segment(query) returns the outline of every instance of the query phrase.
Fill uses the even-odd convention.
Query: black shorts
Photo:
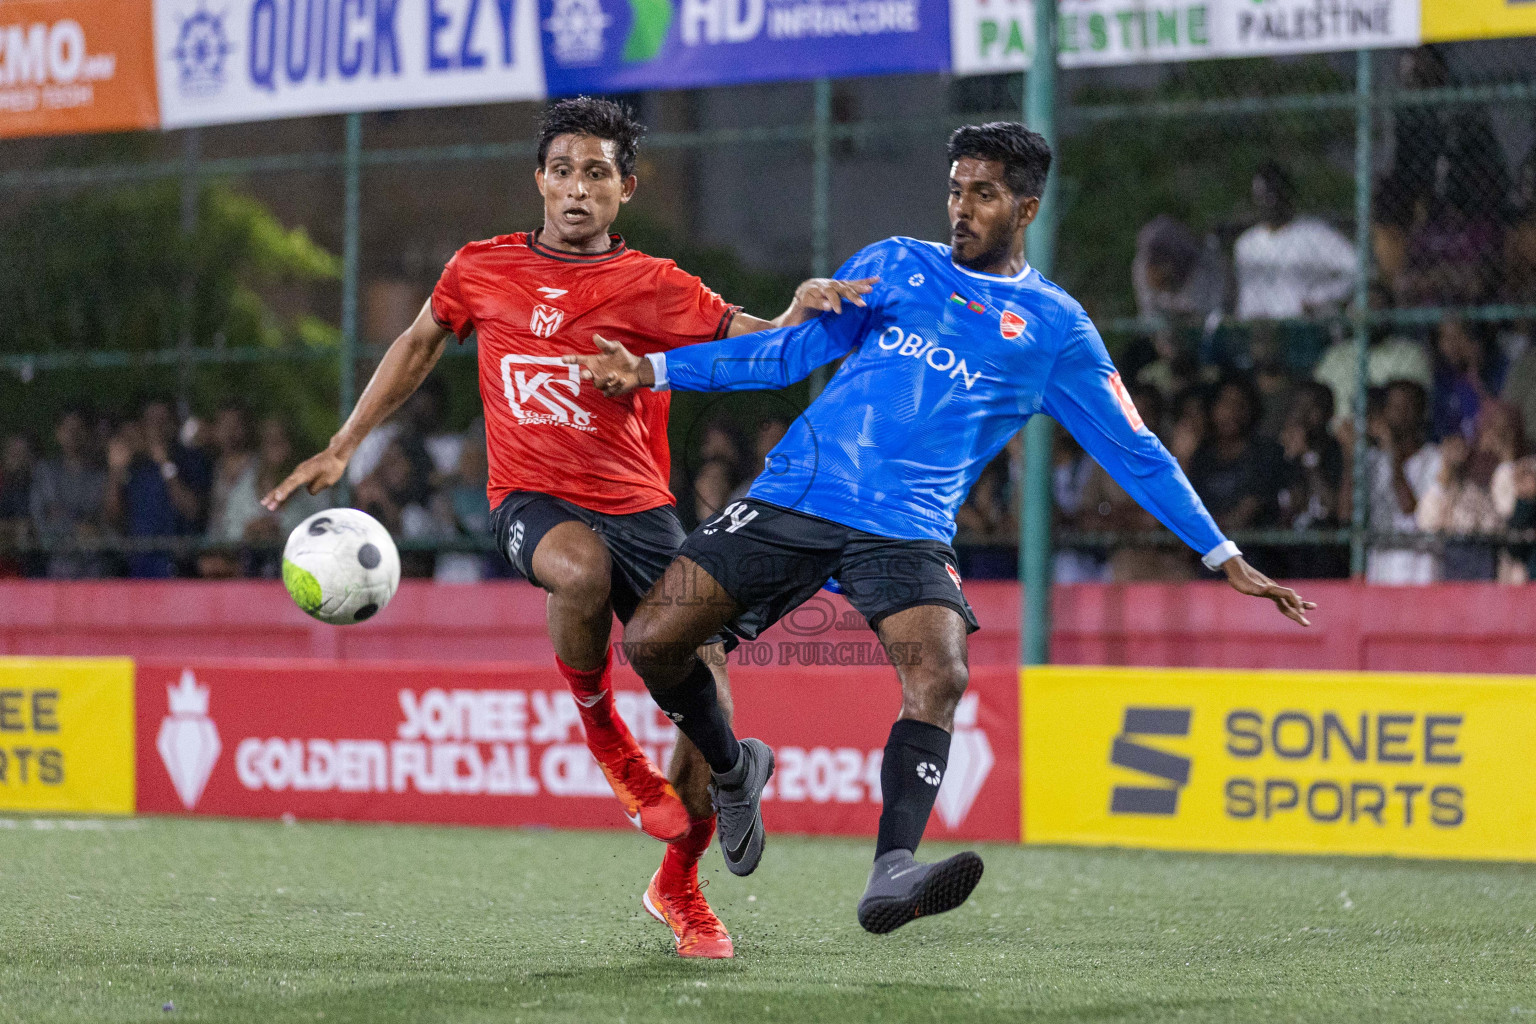
[[[744,610],[730,626],[733,632],[752,639],[796,608],[833,579],[850,603],[875,629],[885,617],[915,606],[935,604],[951,607],[964,619],[969,633],[980,627],[963,593],[952,546],[932,539],[902,540],[883,537],[750,498],[729,504],[720,515],[689,534],[679,553],[701,566]]]
[[[663,506],[631,514],[609,514],[592,511],[560,498],[539,492],[518,491],[510,493],[492,515],[492,528],[499,550],[511,566],[528,581],[542,587],[532,570],[532,557],[539,543],[552,528],[566,521],[582,522],[603,540],[611,559],[610,601],[620,622],[628,623],[639,603],[675,557],[686,535],[673,507]],[[719,635],[709,642],[723,641],[732,648],[737,640]]]

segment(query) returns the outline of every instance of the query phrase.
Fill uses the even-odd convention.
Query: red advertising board
[[[288,660],[139,661],[136,692],[138,812],[518,826],[629,828],[584,743],[574,702],[552,666],[494,663],[349,662]],[[901,699],[893,670],[886,666],[732,667],[739,733],[763,738],[775,749],[778,768],[764,805],[770,830],[823,834],[873,835],[879,816],[881,754]],[[1013,668],[976,670],[958,717],[949,765],[929,831],[930,838],[1019,840],[1018,684]],[[651,756],[664,764],[676,734],[631,673],[621,668],[615,691],[621,713]]]

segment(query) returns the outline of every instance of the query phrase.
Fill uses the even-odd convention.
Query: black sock
[[[718,701],[715,679],[703,661],[695,659],[692,670],[680,685],[662,692],[651,691],[656,703],[694,744],[715,772],[724,773],[735,767],[740,757],[740,746]]]
[[[876,858],[894,849],[905,849],[915,853],[923,835],[946,767],[951,738],[950,733],[934,725],[910,719],[900,719],[892,726],[885,749],[881,772],[883,807],[879,821]]]

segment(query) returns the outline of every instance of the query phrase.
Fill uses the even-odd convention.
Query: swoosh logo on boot
[[[749,828],[745,836],[739,844],[733,849],[727,847],[725,851],[729,859],[734,862],[740,862],[748,848],[755,828]]]
[[[607,696],[608,691],[605,689],[589,697],[584,697],[577,695],[573,695],[578,703],[582,706],[589,709],[595,706]]]

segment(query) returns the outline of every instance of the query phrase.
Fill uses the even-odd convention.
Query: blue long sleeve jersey
[[[827,313],[801,324],[651,355],[658,388],[710,392],[783,388],[839,357],[848,356],[826,387],[771,452],[749,496],[887,538],[952,540],[956,513],[982,470],[1032,414],[1043,411],[1065,427],[1125,490],[1214,567],[1238,552],[1215,524],[1176,461],[1140,419],[1092,323],[1078,302],[1027,266],[1013,278],[983,274],[955,265],[946,246],[898,236],[869,246],[850,259],[835,275],[841,279],[880,278],[863,309],[845,303],[842,314]]]

